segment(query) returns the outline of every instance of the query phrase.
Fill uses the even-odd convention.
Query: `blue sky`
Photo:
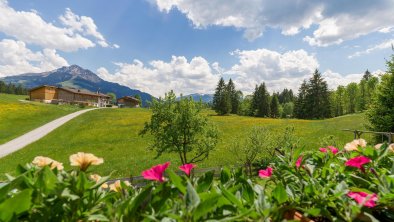
[[[115,82],[159,96],[172,88],[178,93],[212,93],[218,80],[221,76],[234,79],[237,87],[247,94],[254,90],[254,85],[265,81],[270,91],[277,91],[286,87],[296,90],[302,80],[309,77],[315,68],[319,69],[331,87],[359,80],[366,69],[378,73],[385,70],[385,59],[393,53],[391,46],[394,42],[394,0],[367,1],[361,0],[354,6],[354,1],[310,1],[304,0],[296,1],[288,0],[277,2],[262,0],[202,0],[198,1],[186,0],[121,0],[117,1],[91,0],[78,1],[70,0],[8,0],[0,0],[0,77],[29,72],[38,72],[49,71],[65,65],[77,64],[96,73],[103,79]]]

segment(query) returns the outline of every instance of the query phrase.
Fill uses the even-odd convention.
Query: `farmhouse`
[[[59,87],[47,85],[42,85],[29,90],[29,96],[31,101],[39,101],[47,103],[52,103],[57,104],[61,103],[74,104],[80,104],[88,106],[92,106],[103,107],[110,103],[110,96],[98,92],[96,93],[75,89]]]
[[[117,100],[118,105],[121,109],[121,107],[125,107],[132,108],[139,107],[139,105],[140,101],[134,97],[130,96],[126,96],[122,97],[118,99]]]

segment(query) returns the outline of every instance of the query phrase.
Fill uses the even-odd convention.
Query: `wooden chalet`
[[[110,96],[97,92],[97,93],[76,89],[66,88],[47,85],[42,85],[29,90],[29,96],[31,101],[38,101],[46,103],[63,104],[63,103],[72,104],[80,104],[88,106],[104,107],[108,104],[110,104]]]
[[[140,102],[137,98],[130,96],[123,96],[125,97],[118,98],[117,101],[118,107],[121,108],[125,107],[126,108],[134,108],[139,107]]]

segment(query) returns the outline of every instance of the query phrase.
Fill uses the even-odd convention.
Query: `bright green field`
[[[67,114],[81,109],[74,106],[62,105],[60,106],[35,102],[31,102],[24,100],[28,97],[24,95],[20,95],[2,94],[0,92],[0,144],[2,144],[17,137],[50,121]],[[25,102],[21,102],[21,100]]]
[[[150,110],[136,108],[138,109],[104,109],[91,111],[72,120],[54,131],[44,138],[32,144],[27,147],[0,160],[0,175],[14,170],[18,163],[24,163],[31,162],[34,157],[39,155],[47,156],[64,163],[65,167],[69,169],[68,156],[79,151],[94,153],[98,157],[103,157],[105,161],[103,165],[91,167],[96,172],[105,176],[114,171],[112,177],[122,177],[140,175],[141,171],[155,164],[171,161],[172,167],[179,166],[179,161],[176,155],[166,155],[154,160],[155,152],[146,149],[149,142],[149,137],[141,137],[137,134],[143,127],[144,122],[150,119]],[[241,135],[248,129],[255,125],[268,126],[275,132],[283,130],[288,125],[294,125],[296,133],[300,138],[306,149],[318,149],[321,138],[330,135],[336,136],[340,145],[352,140],[354,136],[350,133],[339,131],[344,128],[363,129],[364,117],[361,113],[321,121],[301,120],[270,119],[234,116],[213,116],[209,117],[218,127],[221,132],[220,141],[216,149],[210,156],[208,160],[198,164],[198,167],[206,167],[233,164],[235,159],[234,153],[229,152],[228,148],[236,136]]]

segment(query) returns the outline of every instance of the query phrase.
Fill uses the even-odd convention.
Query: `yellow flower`
[[[367,142],[363,139],[356,139],[351,142],[346,144],[344,148],[347,151],[358,151],[358,147],[366,147]]]
[[[69,157],[69,161],[70,159],[71,166],[79,166],[82,171],[84,171],[91,165],[99,165],[103,163],[104,162],[103,158],[99,158],[94,155],[90,153],[79,152],[76,154],[74,154]]]
[[[102,177],[100,175],[96,174],[92,174],[91,176],[90,174],[90,179],[91,179],[97,183]],[[107,189],[108,188],[108,184],[107,183],[103,183],[101,186],[101,188]]]
[[[121,181],[119,180],[116,181],[112,184],[109,185],[110,191],[120,192],[122,189],[121,185]],[[128,181],[123,181],[124,184],[128,186],[132,186],[131,185]]]
[[[373,147],[376,149],[380,149],[383,144],[381,143],[379,144],[377,144]]]
[[[41,156],[36,156],[32,162],[32,164],[37,166],[39,167],[50,166],[51,169],[57,168],[58,170],[62,170],[64,169],[63,164],[50,158]]]

